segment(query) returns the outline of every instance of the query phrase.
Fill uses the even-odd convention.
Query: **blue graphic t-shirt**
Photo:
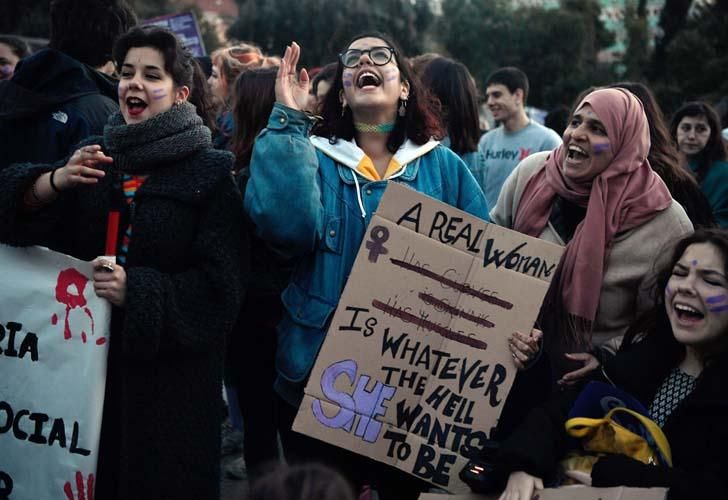
[[[533,154],[542,151],[553,150],[563,142],[556,132],[535,122],[531,121],[525,128],[512,133],[508,132],[501,126],[483,135],[479,143],[479,150],[482,154],[484,159],[482,172],[473,172],[473,173],[484,192],[489,206],[495,206],[504,182],[520,161]]]

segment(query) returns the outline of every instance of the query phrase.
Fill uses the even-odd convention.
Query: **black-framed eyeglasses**
[[[367,54],[374,65],[381,66],[385,65],[391,61],[395,51],[393,48],[385,46],[378,46],[363,50],[357,49],[349,49],[338,55],[344,67],[353,68],[357,66],[362,55]]]

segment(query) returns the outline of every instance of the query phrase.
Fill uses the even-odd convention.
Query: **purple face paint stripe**
[[[712,312],[717,313],[724,312],[728,311],[728,305],[724,305],[722,306],[711,308],[709,308],[709,311]]]
[[[697,260],[693,260],[691,263],[692,266],[696,266],[698,263],[698,261]]]
[[[717,295],[715,296],[707,297],[706,302],[709,304],[717,304],[725,301],[728,299],[728,295]]]
[[[162,94],[164,95],[154,95],[153,98],[155,100],[159,100],[163,99],[167,97],[167,94]]]
[[[604,143],[606,144],[595,144],[592,149],[596,153],[602,153],[609,149],[610,148],[610,144],[608,143]]]
[[[343,84],[344,87],[352,87],[353,85],[354,84],[350,81],[344,81]]]

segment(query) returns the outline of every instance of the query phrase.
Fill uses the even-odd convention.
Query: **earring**
[[[341,118],[345,118],[344,117],[346,110],[346,104],[344,103],[342,103],[341,116]]]
[[[405,117],[406,115],[407,102],[407,98],[403,98],[405,99],[400,99],[400,104],[398,112],[399,117]]]

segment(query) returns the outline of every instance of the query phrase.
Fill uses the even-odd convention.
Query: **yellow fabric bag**
[[[661,428],[653,421],[639,413],[624,407],[614,407],[602,418],[589,418],[575,417],[566,421],[565,427],[568,434],[577,438],[581,438],[583,449],[588,452],[618,454],[627,456],[646,464],[672,466],[671,450],[668,442]],[[637,419],[651,437],[657,449],[653,449],[648,440],[618,423],[614,417],[620,413],[625,413]],[[580,469],[585,465],[589,470],[596,460],[592,459],[590,464],[582,464],[582,467],[568,467]]]

